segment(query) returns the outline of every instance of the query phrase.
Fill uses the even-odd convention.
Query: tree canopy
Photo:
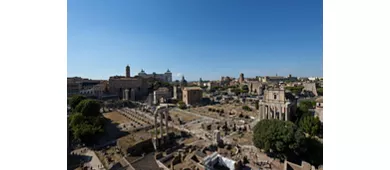
[[[243,108],[241,109],[248,111],[252,111],[252,110],[249,106],[245,105],[241,107]]]
[[[311,100],[304,100],[300,101],[297,108],[296,115],[295,114],[292,118],[292,121],[296,123],[297,126],[298,124],[302,118],[308,116],[312,116],[309,111],[309,109],[313,109],[315,107],[316,103],[315,101]]]
[[[75,112],[79,112],[80,113],[84,116],[98,116],[100,113],[100,105],[97,101],[89,99],[85,99],[87,100],[82,100],[76,107]]]
[[[323,96],[323,88],[317,88],[317,92],[319,96]]]
[[[300,94],[302,91],[304,87],[302,86],[295,86],[297,87],[292,86],[290,87],[285,87],[286,90],[290,90],[292,93],[296,94]]]
[[[272,119],[268,120],[262,120],[255,125],[253,132],[253,142],[256,147],[264,150],[267,154],[272,155],[278,158],[283,159],[287,158],[293,160],[304,160],[315,166],[322,165],[323,161],[323,156],[322,158],[323,151],[323,147],[322,143],[315,138],[311,137],[305,137],[305,136],[301,129],[291,122]]]
[[[179,101],[178,103],[178,107],[181,109],[186,109],[186,105],[183,101]]]
[[[70,129],[72,133],[73,138],[81,142],[83,142],[88,144],[93,143],[100,133],[101,134],[104,130],[104,118],[100,112],[100,105],[97,101],[89,99],[85,99],[80,102],[79,103],[75,108],[74,112],[70,115],[68,121]]]
[[[81,95],[73,95],[70,100],[70,103],[71,109],[75,109],[76,107],[81,101],[86,99],[87,98]]]
[[[257,148],[262,149],[267,153],[272,153],[277,157],[283,159],[287,158],[288,154],[299,153],[301,148],[300,147],[305,137],[302,131],[294,124],[292,122],[273,119],[269,120],[265,119],[267,120],[262,120],[256,124],[254,128],[253,139],[254,144]]]
[[[299,123],[299,126],[303,131],[311,136],[315,136],[319,134],[321,126],[321,123],[318,117],[308,116],[306,116],[302,118]]]
[[[248,93],[249,91],[249,89],[247,85],[243,85],[241,88],[241,91],[239,92],[244,93]]]

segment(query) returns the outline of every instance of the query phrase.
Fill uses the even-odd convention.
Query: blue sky
[[[178,75],[184,75],[187,80],[210,79],[218,79],[222,76],[229,76],[238,77],[241,72],[247,77],[268,75],[321,76],[323,71],[322,55],[322,0],[247,0],[243,1],[235,0],[117,0],[113,1],[105,0],[68,0],[68,60],[67,67],[69,76],[79,76],[96,79],[106,79],[114,75],[125,75],[125,65],[130,64],[132,77],[143,69],[148,73],[163,73],[169,68],[173,74],[173,79],[179,79]]]

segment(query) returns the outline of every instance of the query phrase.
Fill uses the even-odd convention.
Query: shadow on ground
[[[83,164],[92,160],[92,157],[91,156],[81,155],[68,155],[67,160],[67,165],[68,165],[67,169],[69,170],[73,170],[77,168],[77,167],[81,167]]]
[[[112,141],[129,134],[129,132],[123,131],[119,128],[118,127],[119,124],[117,123],[115,123],[109,119],[105,118],[104,122],[105,120],[104,132],[99,138],[98,142],[94,144],[99,145],[101,145],[106,143]]]

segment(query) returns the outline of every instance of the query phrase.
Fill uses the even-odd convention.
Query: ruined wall
[[[318,96],[316,87],[315,83],[304,83],[303,85],[304,87],[302,91],[308,91],[313,93],[315,95],[313,96]]]
[[[148,91],[148,86],[146,82],[141,78],[123,78],[119,79],[109,79],[109,89],[110,93],[118,95],[121,98],[123,98],[123,92],[125,89],[129,89],[131,92],[131,89],[133,89],[135,94],[134,94],[136,99],[139,99],[147,95]]]

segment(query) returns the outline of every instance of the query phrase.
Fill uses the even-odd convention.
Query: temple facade
[[[266,90],[265,89],[263,99],[259,101],[259,115],[258,119],[260,120],[267,119],[277,119],[286,121],[291,120],[291,115],[295,114],[296,110],[297,102],[296,98],[290,93],[286,93],[284,89],[282,88],[270,88]]]

